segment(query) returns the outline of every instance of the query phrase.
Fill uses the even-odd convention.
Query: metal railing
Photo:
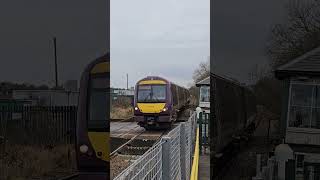
[[[202,150],[206,151],[207,147],[208,149],[210,145],[209,134],[209,129],[210,117],[210,113],[200,112],[199,115],[198,123],[199,131],[199,143],[200,153],[202,153]]]
[[[166,135],[143,155],[132,164],[120,174],[113,179],[117,180],[183,180],[190,179],[191,168],[193,151],[195,147],[196,133],[196,113],[193,113],[190,117],[188,121],[181,123]]]

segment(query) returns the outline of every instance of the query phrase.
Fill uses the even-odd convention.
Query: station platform
[[[200,155],[199,162],[199,172],[198,179],[201,180],[210,180],[210,155],[208,154],[204,154],[206,155]]]
[[[211,149],[208,148],[204,149],[202,153],[200,153],[199,160],[199,165],[198,180],[210,180],[210,150]]]

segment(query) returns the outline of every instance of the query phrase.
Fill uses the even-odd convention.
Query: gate
[[[204,150],[205,153],[207,149],[208,149],[210,145],[209,134],[209,127],[210,117],[210,113],[201,112],[199,113],[198,124],[200,134],[199,138],[199,146],[201,154],[203,151],[201,150]]]

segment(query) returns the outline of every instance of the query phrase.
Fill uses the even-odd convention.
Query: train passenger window
[[[109,104],[110,104],[109,99],[108,91],[109,87],[108,86],[109,84],[107,76],[92,76],[90,80],[89,95],[89,112],[88,129],[90,129],[100,131],[106,131],[108,128],[108,124]]]

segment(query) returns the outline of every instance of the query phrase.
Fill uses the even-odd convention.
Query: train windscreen
[[[101,75],[95,74],[97,75],[92,75],[90,79],[89,100],[89,111],[88,126],[88,130],[97,131],[107,131],[109,122],[108,124],[109,101],[109,97],[108,93],[109,87],[109,82],[106,74],[99,74]]]
[[[139,85],[138,88],[138,102],[165,102],[166,100],[166,85]]]

